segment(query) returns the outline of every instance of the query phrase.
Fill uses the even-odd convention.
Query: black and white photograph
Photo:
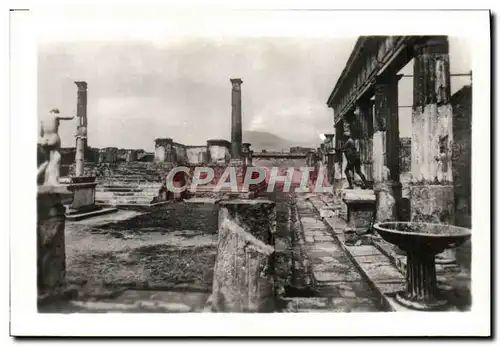
[[[491,295],[490,154],[490,13],[486,11],[321,11],[180,9],[139,6],[23,9],[10,12],[11,74],[11,334],[29,336],[87,335],[114,336],[489,336]]]

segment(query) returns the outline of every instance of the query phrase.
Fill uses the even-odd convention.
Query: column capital
[[[447,36],[427,36],[424,40],[420,41],[413,46],[414,53],[416,56],[424,54],[449,54],[449,44]]]
[[[87,82],[83,81],[75,81],[74,83],[77,85],[78,89],[78,91],[86,91],[87,89]]]
[[[395,83],[399,82],[399,80],[405,75],[401,74],[384,74],[376,77],[374,85],[375,91],[377,91],[377,89],[383,88],[387,86],[392,85]]]
[[[240,91],[241,89],[241,84],[243,84],[243,81],[239,78],[233,78],[235,79],[230,79],[232,86],[233,91]]]

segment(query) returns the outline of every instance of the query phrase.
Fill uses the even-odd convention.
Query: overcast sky
[[[56,106],[65,114],[76,114],[77,89],[74,81],[83,80],[88,82],[88,144],[93,147],[111,146],[152,150],[156,137],[168,137],[185,144],[205,144],[207,139],[216,138],[230,139],[231,93],[230,78],[243,78],[242,93],[243,129],[270,132],[289,140],[310,143],[319,143],[319,134],[333,132],[333,111],[326,106],[326,101],[346,62],[356,40],[355,36],[342,38],[322,37],[211,37],[206,35],[183,37],[172,35],[160,36],[158,26],[137,24],[137,18],[114,18],[92,15],[75,18],[68,17],[53,19],[39,36],[38,53],[38,113],[45,112]],[[450,56],[452,73],[463,73],[471,70],[466,41],[450,37]],[[74,146],[76,119],[61,125],[62,146]],[[412,105],[411,79],[407,78],[400,81],[400,105]],[[410,116],[411,108],[401,108],[400,136],[411,136]],[[452,92],[469,83],[468,77],[452,78]],[[410,63],[402,72],[412,74],[412,68]]]

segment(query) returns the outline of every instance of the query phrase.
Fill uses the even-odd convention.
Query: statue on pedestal
[[[59,109],[56,108],[51,110],[48,116],[41,120],[40,136],[38,142],[45,156],[46,161],[41,164],[38,168],[37,176],[37,180],[41,180],[41,175],[44,174],[43,185],[50,186],[59,186],[60,164],[61,157],[60,150],[61,146],[60,139],[58,132],[59,128],[60,120],[70,120],[75,117],[65,117],[60,115]]]

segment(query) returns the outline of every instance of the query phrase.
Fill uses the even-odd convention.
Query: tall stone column
[[[359,120],[361,126],[360,143],[360,156],[362,169],[369,183],[373,182],[372,161],[373,126],[373,122],[372,101],[368,99],[362,99],[357,101],[355,113]]]
[[[325,162],[327,169],[328,182],[333,185],[334,181],[335,172],[334,147],[334,139],[335,135],[333,134],[325,134],[326,139],[325,140],[325,153],[324,153],[326,157]]]
[[[75,82],[78,88],[77,93],[77,117],[78,121],[77,126],[76,145],[75,166],[75,176],[82,176],[84,173],[84,158],[85,150],[87,146],[87,84],[84,80]]]
[[[398,208],[401,200],[401,184],[399,180],[399,127],[398,104],[398,82],[402,75],[390,75],[376,80],[375,89],[375,97],[373,147],[373,174],[374,188],[377,198],[376,222],[399,220],[399,212]]]
[[[411,220],[416,221],[454,224],[454,194],[452,168],[453,124],[450,85],[449,47],[447,37],[443,36],[430,37],[425,43],[415,45],[413,103],[412,121],[411,164],[412,180],[410,188],[411,204]],[[449,251],[444,255],[438,255],[437,262],[454,262],[453,252]]]
[[[334,189],[339,195],[344,183],[344,179],[343,164],[344,166],[343,157],[343,153],[338,150],[335,153],[335,158],[334,171],[335,169],[334,178]],[[340,149],[343,144],[344,127],[342,120],[335,125],[335,139],[336,137],[335,145],[335,149]]]
[[[232,110],[231,140],[231,151],[232,159],[240,159],[242,150],[242,121],[241,98],[241,84],[244,82],[238,78],[236,79],[230,79],[232,86],[232,94],[231,98]]]

